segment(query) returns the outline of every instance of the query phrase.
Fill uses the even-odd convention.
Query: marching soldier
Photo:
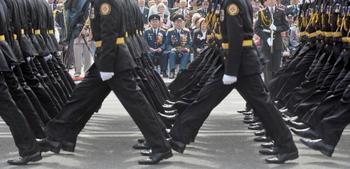
[[[180,64],[179,73],[186,69],[188,64],[190,60],[190,56],[191,40],[191,36],[190,31],[186,28],[184,28],[184,16],[182,15],[176,15],[173,17],[173,21],[175,25],[175,27],[168,30],[166,38],[166,47],[167,51],[169,54],[169,60],[170,74],[169,78],[173,79],[175,77],[176,61],[179,60]]]
[[[200,91],[196,98],[176,120],[175,124],[171,131],[172,139],[170,143],[173,149],[178,152],[183,153],[185,149],[186,145],[190,143],[212,110],[236,87],[239,92],[255,111],[255,113],[261,120],[265,128],[267,133],[275,142],[273,148],[264,151],[264,154],[276,154],[276,156],[266,159],[266,163],[281,163],[298,158],[298,152],[289,129],[285,125],[279,112],[275,107],[270,98],[269,94],[266,90],[260,75],[261,72],[256,49],[253,45],[252,39],[254,34],[253,25],[253,18],[252,7],[249,0],[226,0],[222,1],[217,1],[213,7],[215,13],[209,14],[208,19],[209,30],[213,30],[214,37],[211,46],[213,50],[221,50],[223,56],[217,55],[217,57],[222,57],[223,66],[219,68],[212,75],[206,84]]]
[[[145,31],[144,35],[147,42],[150,47],[150,51],[149,55],[156,69],[157,69],[158,65],[160,65],[161,75],[162,73],[163,77],[168,77],[167,73],[168,57],[169,56],[162,54],[165,49],[165,44],[166,32],[161,28],[160,27],[160,16],[156,14],[149,16],[149,21],[151,26],[152,27]]]
[[[264,5],[266,8],[258,12],[258,19],[255,25],[255,31],[261,39],[262,45],[261,50],[264,58],[267,63],[264,68],[264,80],[267,85],[275,75],[280,68],[283,48],[283,43],[281,33],[287,31],[289,27],[284,10],[276,6],[276,0],[265,0]]]
[[[67,139],[74,137],[76,138],[85,123],[90,119],[93,112],[91,109],[96,109],[112,90],[117,96],[131,116],[141,131],[152,150],[149,159],[139,161],[139,164],[155,164],[163,160],[171,157],[172,153],[167,142],[162,134],[162,128],[155,115],[154,110],[146,99],[136,82],[133,70],[137,67],[126,44],[126,38],[131,38],[136,35],[128,35],[126,27],[124,27],[129,25],[124,20],[130,13],[133,9],[138,8],[136,3],[130,3],[118,0],[95,0],[92,4],[94,14],[90,16],[93,36],[93,38],[96,42],[97,52],[94,65],[89,70],[85,78],[76,88],[58,116],[48,124],[48,129],[49,137],[46,141],[46,145],[59,152],[61,145],[66,144]],[[139,9],[136,13],[131,13],[133,15],[141,15]],[[140,23],[139,21],[132,22]]]

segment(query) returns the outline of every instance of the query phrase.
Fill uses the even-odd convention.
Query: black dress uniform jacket
[[[94,4],[94,8],[96,16],[92,21],[92,25],[93,39],[98,42],[101,41],[101,47],[97,49],[96,54],[95,62],[98,69],[102,72],[114,72],[116,73],[135,68],[137,66],[133,60],[131,55],[122,39],[126,37],[126,32],[124,28],[123,20],[122,20],[128,11],[114,9],[123,9],[120,1],[116,1],[96,0]],[[121,38],[120,43],[116,44],[117,38]],[[114,17],[119,16],[121,17]]]
[[[234,13],[230,14],[226,11],[222,22],[221,31],[223,39],[223,43],[228,43],[229,46],[226,52],[225,63],[225,74],[233,76],[240,77],[260,73],[260,64],[258,60],[257,55],[246,55],[243,57],[244,52],[243,41],[246,40],[252,40],[253,34],[253,27],[252,29],[253,21],[253,11],[252,7],[247,5],[240,0],[227,0],[224,4],[223,8],[229,10],[230,6],[229,5],[233,3],[237,5],[237,7],[230,7],[233,8],[238,8],[237,14]],[[229,27],[231,29],[225,29]]]

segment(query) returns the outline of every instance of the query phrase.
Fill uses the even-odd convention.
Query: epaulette
[[[164,32],[168,31],[164,28],[162,27],[158,28],[162,31],[166,31]]]
[[[146,26],[145,31],[151,30],[151,27],[147,27]]]
[[[293,5],[288,5],[287,8],[289,8],[293,7]]]
[[[190,32],[191,31],[187,28],[183,28],[184,31]]]

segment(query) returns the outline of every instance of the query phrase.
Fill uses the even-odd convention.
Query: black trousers
[[[16,66],[13,70],[15,74],[18,79],[18,80],[24,91],[27,95],[32,103],[34,107],[41,119],[44,123],[45,125],[51,119],[44,107],[42,105],[37,96],[31,88],[29,87],[24,78],[23,75],[21,68],[18,66]]]
[[[89,70],[83,81],[75,88],[70,99],[69,99],[59,115],[54,118],[48,125],[48,132],[49,138],[58,141],[66,141],[77,136],[88,120],[107,96],[112,91],[114,92],[141,131],[143,135],[152,148],[153,152],[163,152],[168,150],[169,146],[162,134],[162,128],[159,123],[155,113],[138,86],[131,71],[127,71],[118,73],[110,80],[103,82],[100,77],[99,72],[94,64]]]
[[[348,87],[344,93],[342,99],[341,97],[340,103],[330,114],[321,121],[321,137],[325,143],[335,146],[336,146],[340,139],[343,131],[345,128],[350,122],[350,87]]]
[[[315,58],[315,53],[317,52],[313,49],[311,50],[309,50],[304,54],[302,59],[301,60],[296,66],[292,74],[285,79],[286,80],[283,85],[278,92],[274,92],[279,100],[283,100],[284,96],[286,96],[287,93],[291,91],[295,88],[300,85],[301,82],[305,80],[305,74],[309,69],[310,66]]]
[[[29,86],[34,92],[36,94],[42,105],[50,116],[51,117],[53,117],[58,114],[59,110],[56,103],[54,102],[52,96],[51,98],[48,92],[41,83],[37,77],[33,74],[30,64],[26,61],[26,63],[23,63],[20,65],[23,73],[23,75],[26,81]]]
[[[20,85],[16,77],[13,72],[3,72],[5,80],[13,99],[18,107],[23,113],[23,114],[28,122],[28,123],[36,138],[44,138],[47,136],[44,132],[44,125],[33,105],[29,99],[29,98],[23,90],[23,89]]]
[[[296,149],[291,133],[284,123],[280,114],[273,104],[261,78],[259,74],[238,78],[238,81],[233,85],[224,85],[222,82],[222,78],[224,71],[222,68],[221,71],[214,75],[208,82],[201,91],[197,100],[196,100],[178,117],[170,134],[174,139],[182,142],[188,144],[193,138],[213,109],[235,88],[237,89],[242,96],[252,107],[255,111],[255,113],[261,120],[266,129],[266,130],[275,142],[275,144],[279,147],[281,152],[285,151],[286,152],[291,151]]]
[[[31,155],[39,151],[38,145],[36,144],[34,135],[33,134],[25,118],[22,113],[17,107],[9,92],[8,88],[6,84],[2,73],[0,73],[0,115],[1,117],[9,127],[13,137],[16,145],[19,151],[19,156],[24,156]]]

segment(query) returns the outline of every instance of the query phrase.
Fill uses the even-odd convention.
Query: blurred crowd
[[[144,36],[148,43],[150,48],[149,56],[153,62],[155,69],[165,78],[173,79],[179,73],[186,69],[188,64],[195,59],[199,52],[205,48],[207,44],[207,37],[210,36],[210,30],[207,30],[207,25],[205,21],[209,6],[210,0],[135,0],[138,4],[144,20],[145,26]],[[94,44],[91,37],[88,21],[80,35],[74,42],[73,46],[74,59],[70,61],[68,67],[72,66],[74,70],[74,80],[81,80],[85,72],[93,62]],[[299,10],[298,8],[299,0],[278,0],[276,7],[284,9],[289,26],[289,30],[281,33],[283,38],[283,62],[285,62],[292,53],[298,44],[297,28],[295,22]],[[63,0],[49,0],[55,15],[57,33],[59,31],[58,39],[63,39],[64,35],[63,31],[64,25],[63,13],[62,6]],[[264,8],[260,0],[252,0],[254,12],[254,22],[258,17],[258,11]],[[259,49],[261,43],[259,36],[255,35],[253,40]]]

